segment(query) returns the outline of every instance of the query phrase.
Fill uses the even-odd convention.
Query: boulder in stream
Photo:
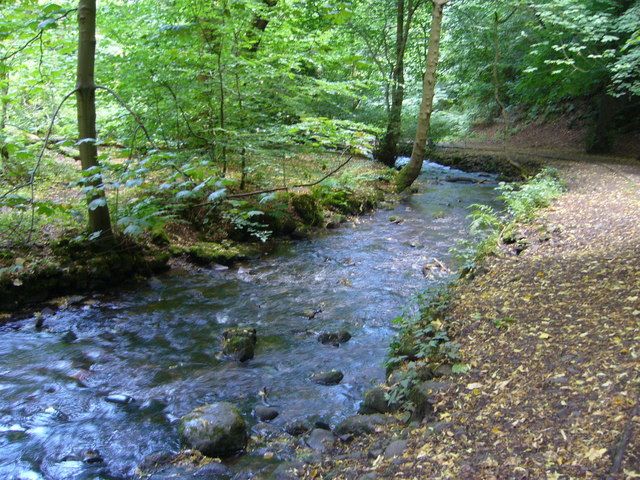
[[[341,371],[337,370],[327,371],[319,372],[312,374],[311,379],[313,382],[319,384],[319,385],[330,386],[339,384],[343,380],[344,375]]]
[[[274,419],[280,414],[276,409],[272,407],[259,405],[254,408],[255,415],[259,420],[264,421],[269,421]]]
[[[227,402],[219,402],[198,407],[180,419],[179,432],[184,443],[190,447],[199,451],[207,457],[228,457],[242,450],[246,447],[248,439],[246,424],[239,411],[235,406]]]
[[[326,345],[332,345],[337,347],[341,344],[348,342],[352,337],[350,333],[345,330],[334,332],[324,332],[319,334],[318,339],[319,342]]]
[[[237,361],[242,362],[252,359],[255,353],[255,348],[257,341],[257,333],[255,328],[233,328],[223,331],[223,354],[234,357]]]

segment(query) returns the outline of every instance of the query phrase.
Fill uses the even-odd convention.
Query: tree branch
[[[31,243],[35,221],[35,196],[34,183],[36,174],[40,166],[54,126],[56,118],[65,102],[78,91],[74,89],[65,96],[56,108],[52,117],[38,157],[35,165],[30,174],[28,185],[30,185],[30,200],[31,216],[29,232],[27,239],[27,243]]]
[[[291,189],[312,187],[320,183],[335,174],[348,164],[353,159],[353,155],[350,155],[347,159],[337,167],[319,179],[313,182],[300,184],[289,186],[277,187],[269,189],[260,190],[229,195],[225,198],[241,198],[263,194],[273,193],[280,191],[287,191]],[[215,202],[208,201],[195,205],[198,206],[202,206],[210,204]]]
[[[45,28],[39,29],[38,33],[22,45],[12,52],[0,58],[0,63],[10,59],[26,49],[30,45],[42,37]],[[54,23],[60,20],[66,18],[70,14],[77,11],[77,9],[72,9],[65,12],[58,17],[54,19]]]

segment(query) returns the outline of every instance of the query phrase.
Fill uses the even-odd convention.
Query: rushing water
[[[364,389],[384,379],[383,361],[394,330],[391,322],[413,295],[438,281],[424,277],[421,267],[433,257],[450,263],[449,248],[465,235],[469,204],[494,202],[493,180],[487,176],[466,174],[428,163],[420,180],[420,190],[389,211],[382,210],[312,240],[284,244],[269,257],[235,268],[177,274],[151,279],[146,286],[117,295],[114,299],[62,310],[46,318],[44,331],[36,332],[32,318],[0,328],[0,479],[110,479],[131,478],[139,461],[153,452],[179,450],[176,420],[199,404],[226,399],[239,405],[252,425],[251,411],[263,386],[269,387],[269,401],[282,413],[272,423],[277,429],[291,421],[313,415],[331,424],[356,411]],[[239,365],[219,357],[221,332],[233,325],[256,327],[259,339],[255,359]],[[309,379],[310,373],[335,368],[344,372],[344,381],[333,387],[315,385]],[[354,338],[338,348],[318,343],[317,332],[347,329]],[[125,393],[136,399],[136,406],[111,404],[104,399],[112,392]],[[98,450],[105,462],[91,467],[77,456],[88,449]],[[234,470],[259,469],[261,464],[244,460],[235,463]],[[164,404],[141,409],[139,405],[150,399],[161,399]],[[76,340],[64,337],[71,330],[78,336]],[[391,215],[404,220],[400,223],[389,222]],[[308,311],[323,310],[309,319]]]

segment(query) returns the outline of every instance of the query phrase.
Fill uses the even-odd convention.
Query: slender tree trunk
[[[225,130],[225,101],[224,76],[222,66],[222,47],[217,56],[218,77],[219,83],[219,94],[220,98],[219,109],[219,123],[221,131],[222,143],[221,157],[223,166],[222,171],[222,176],[225,177],[227,172],[227,138]]]
[[[386,131],[377,153],[378,160],[388,166],[394,167],[396,159],[398,143],[401,135],[402,119],[402,110],[404,98],[405,79],[404,74],[404,60],[409,33],[415,9],[414,0],[409,0],[407,5],[404,0],[397,0],[396,35],[396,43],[395,64],[392,73],[392,84],[390,94],[391,104],[388,113],[388,121]],[[385,94],[389,96],[388,86]]]
[[[425,155],[431,116],[433,108],[433,101],[437,76],[441,30],[444,7],[448,0],[433,0],[432,19],[427,60],[427,68],[424,76],[422,100],[419,112],[416,136],[410,161],[399,174],[397,182],[397,191],[403,191],[413,183],[420,173]]]
[[[404,48],[405,0],[396,0],[397,4],[396,31],[396,47],[395,64],[392,73],[392,83],[390,95],[391,104],[389,109],[388,120],[386,131],[377,154],[378,160],[388,166],[394,166],[397,155],[397,145],[401,132],[401,124],[402,106],[404,98]]]
[[[9,151],[6,144],[6,136],[5,132],[8,109],[8,101],[5,99],[8,97],[9,85],[7,69],[6,65],[0,63],[0,96],[4,98],[0,102],[0,164],[2,172],[7,173],[8,169]]]
[[[98,166],[96,139],[96,115],[95,98],[96,87],[94,79],[96,38],[95,39],[96,19],[96,0],[79,0],[78,17],[79,35],[76,90],[78,126],[80,143],[79,147],[82,170],[87,170]],[[100,233],[101,239],[111,239],[113,235],[110,218],[103,187],[102,175],[98,175],[90,185],[97,188],[88,197],[89,205],[96,200],[105,199],[104,204],[93,208],[89,208],[88,215],[90,233]]]
[[[499,27],[501,23],[499,17],[498,12],[494,12],[493,38],[494,48],[494,59],[492,69],[494,88],[494,98],[499,108],[503,123],[503,142],[506,142],[508,131],[508,119],[505,105],[501,98],[500,91],[501,84],[500,83],[500,73],[499,73],[501,58],[499,30]]]

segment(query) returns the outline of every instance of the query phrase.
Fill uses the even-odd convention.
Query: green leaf
[[[470,371],[471,368],[470,365],[462,363],[457,363],[452,366],[452,372],[455,374],[465,374]]]
[[[88,206],[89,210],[93,211],[100,207],[102,207],[106,206],[107,202],[105,198],[104,197],[100,197],[91,201]]]

